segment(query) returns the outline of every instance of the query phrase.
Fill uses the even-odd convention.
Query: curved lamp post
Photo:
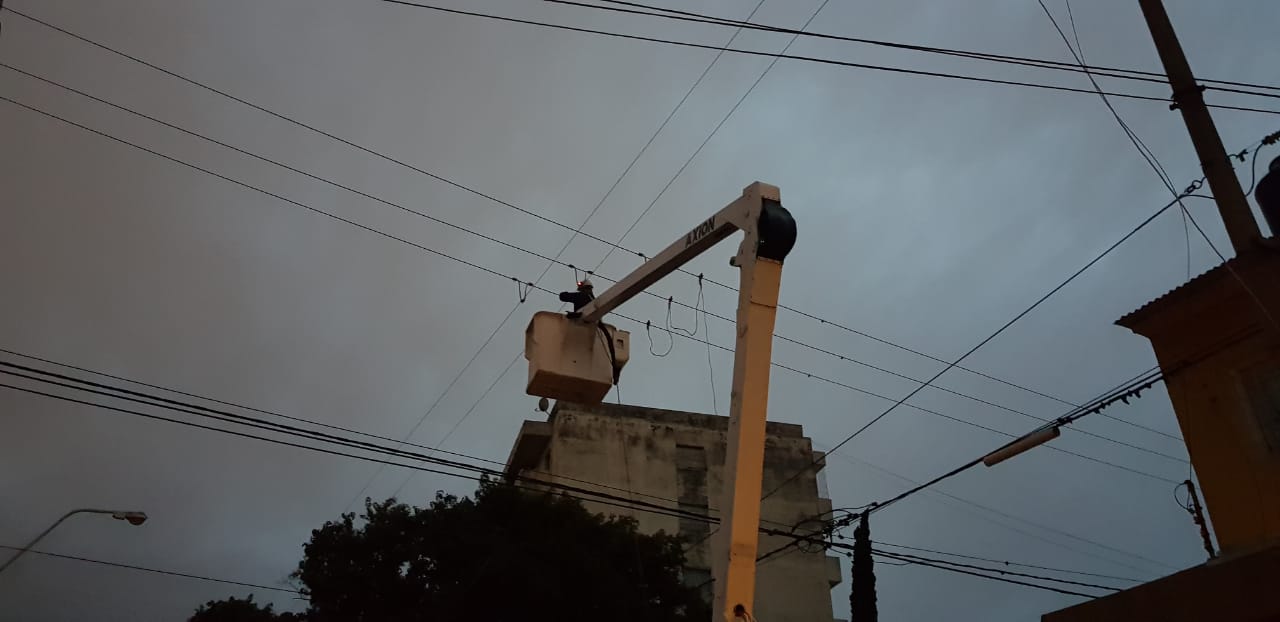
[[[9,559],[0,566],[1,573],[26,552],[32,548],[64,521],[75,514],[84,513],[104,514],[118,520],[124,520],[135,526],[143,524],[147,519],[147,515],[140,511],[122,511],[87,508],[82,508],[69,511],[57,520]]]

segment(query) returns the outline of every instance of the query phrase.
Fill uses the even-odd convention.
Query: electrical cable
[[[187,397],[279,418],[385,441],[396,443],[397,439],[361,431],[354,429],[289,415],[240,404],[133,379],[63,362],[0,347],[0,353],[6,354],[95,375],[98,376]],[[432,450],[445,454],[487,462],[499,466],[505,466],[504,462],[478,457],[463,453],[440,450]],[[431,450],[429,446],[411,443],[404,444]]]
[[[612,245],[596,266],[597,271],[626,238],[652,209],[696,158],[775,66],[782,55],[774,57],[748,88],[731,107],[666,183],[618,239],[617,244]],[[805,29],[818,15],[823,10],[830,0],[823,0],[800,29]],[[795,35],[783,48],[781,54],[786,54],[799,35]],[[727,46],[720,51],[728,50]]]
[[[298,594],[303,594],[300,590],[289,588],[276,587],[246,582],[231,580],[180,572],[156,569],[140,566],[94,559],[83,557],[49,552],[8,545],[0,545],[0,549],[23,551],[27,554],[39,555],[54,558],[83,562],[106,566],[158,574],[240,586]]]
[[[510,370],[513,366],[516,360],[512,360],[500,373],[496,375],[492,381],[481,395],[450,428],[443,437],[433,445],[433,449],[439,449],[455,433],[466,420],[468,420],[475,410],[483,400]],[[393,493],[393,496],[400,494],[412,478],[414,474],[410,473],[397,487]]]
[[[504,476],[500,472],[474,465],[452,461],[320,433],[217,410],[121,388],[9,363],[0,362],[0,366],[19,369],[62,380],[67,380],[87,386],[77,386],[58,381],[5,370],[0,373],[84,392],[227,422],[288,434],[309,440],[345,444],[341,446],[363,449],[397,457],[410,457],[437,465],[468,470],[490,476]],[[210,430],[231,433],[241,436],[245,434],[113,407],[4,384],[10,388],[91,406],[187,425]],[[556,487],[567,491],[614,498],[599,492],[556,484]],[[715,517],[679,510],[682,515],[716,521]],[[540,485],[550,485],[540,479],[516,477]],[[666,511],[671,509],[626,499],[640,505],[646,505]],[[117,395],[85,387],[94,387],[126,394]],[[457,473],[427,470],[434,473],[457,476]],[[147,402],[128,395],[154,400],[159,403]],[[276,442],[276,439],[265,439],[251,435],[247,437]],[[289,444],[296,447],[313,448]]]
[[[888,41],[801,31],[802,36],[944,55],[1014,65],[1071,72],[1081,72],[1074,64],[1050,60],[900,43]],[[729,26],[782,34],[794,34],[798,32],[794,29],[717,17],[698,13],[616,0],[601,0],[610,4],[626,6],[635,9],[627,9],[567,0],[544,0],[550,3],[646,16],[672,20],[723,26]],[[1088,66],[1089,71],[1102,76],[1143,82],[1168,84],[1164,73],[1097,66]],[[1208,83],[1280,91],[1280,86],[1275,86],[1229,81],[1202,79]],[[1270,94],[1209,87],[1215,90],[1268,97],[1276,97]]]
[[[1161,371],[1142,377],[1098,400],[1093,404],[1058,418],[1052,426],[1045,426],[1030,433],[1051,427],[1059,427],[1064,426],[1117,402],[1129,403],[1129,399],[1136,399],[1156,382],[1165,381],[1200,363],[1223,349],[1253,335],[1257,331],[1244,331],[1240,334],[1231,336],[1207,347],[1198,355],[1167,371]],[[877,512],[920,491],[982,463],[984,457],[999,451],[1001,447],[978,458],[899,494],[885,501],[872,504],[866,512],[869,514]],[[1154,560],[1145,560],[1155,563],[1161,563]]]
[[[239,423],[247,421],[249,426],[296,435],[314,431],[276,424],[257,418],[245,417],[228,412],[132,390],[38,369],[10,362],[0,361],[0,367],[7,367],[122,394],[118,395],[76,387],[62,383],[0,370],[3,373],[67,388],[73,388],[100,395],[199,416],[216,415],[215,419],[226,422]],[[159,385],[150,384],[81,367],[0,348],[1,352],[83,372],[236,408],[395,443],[400,443],[396,439],[300,418],[180,391]],[[413,443],[402,443],[429,450],[506,467],[505,463],[462,453],[446,451]],[[626,493],[626,489],[563,475],[553,475],[557,479]],[[317,436],[302,436],[318,440],[339,440],[359,446],[359,441],[321,434]],[[675,504],[679,500],[640,492],[629,493]],[[522,471],[533,476],[552,477],[551,473],[528,469]],[[464,464],[452,461],[423,458],[447,466],[456,466]],[[365,444],[362,448],[381,451],[381,446]],[[491,475],[501,474],[491,469],[484,473]],[[420,458],[423,454],[407,453],[403,454]],[[134,398],[152,400],[157,403],[143,401]],[[765,521],[781,526],[786,524]]]
[[[902,553],[883,551],[877,551],[883,555],[890,555],[905,559],[925,560],[949,565],[961,568],[966,568],[994,572],[1000,574],[1027,578],[1046,579],[1044,576],[1003,569],[995,569],[978,565],[923,557]],[[1076,581],[1067,579],[1056,578],[1052,581],[1065,584],[1108,590],[1114,592],[1122,591],[1122,588],[1092,583]]]
[[[795,539],[765,553],[756,557],[755,564],[760,565],[763,561],[768,560],[776,555],[794,547],[798,547],[798,543],[802,541],[799,539]]]
[[[626,237],[653,207],[687,167],[742,103],[774,66],[776,62],[791,46],[817,16],[826,5],[824,0],[818,7],[800,29],[795,31],[791,39],[783,49],[780,56],[775,58],[765,69],[751,86],[740,98],[709,134],[648,205],[628,228],[619,239],[617,245],[613,245],[602,260],[596,266],[597,271],[615,248],[619,248]],[[1139,450],[1157,455],[1172,460],[1185,463],[1187,460],[1093,433],[1081,430],[1084,434]],[[970,396],[946,389],[940,389],[945,391],[978,401],[1029,417],[1043,421],[1047,420],[1023,412],[996,405]],[[846,357],[805,344],[798,344],[816,350],[823,351],[829,355],[836,356],[843,360],[850,360]],[[866,365],[875,369],[901,377],[905,376],[874,366]],[[911,378],[913,382],[921,383],[920,389],[928,386],[932,381],[924,382]],[[671,298],[668,298],[668,326],[670,329]],[[959,360],[948,364],[953,367],[960,362]],[[708,339],[708,357],[710,360],[710,344]],[[702,278],[699,274],[699,284],[701,292]],[[1165,436],[1173,436],[1160,432],[1156,432]],[[795,340],[783,339],[797,344]],[[724,321],[732,321],[727,318],[721,317]],[[852,361],[859,364],[863,364],[859,361]],[[1144,429],[1150,429],[1138,425]],[[554,2],[558,0],[548,0]],[[695,304],[695,314],[697,309]]]
[[[997,448],[923,483],[917,485],[887,500],[873,504],[866,512],[874,513],[902,500],[918,492],[970,469],[982,463],[984,457],[1002,448]],[[1130,396],[1134,397],[1156,380],[1163,379],[1166,375],[1162,372],[1152,377],[1144,377],[1116,392],[1104,399],[1098,401],[1098,407],[1121,400],[1127,401]],[[1073,421],[1072,416],[1079,417],[1089,414],[1089,410],[1083,410],[1077,415],[1064,415],[1055,422],[1055,426],[1064,425]]]
[[[698,311],[696,302],[694,308],[694,317],[695,321],[691,330],[680,327],[673,322],[672,309],[674,302],[674,297],[667,297],[667,308],[665,320],[666,322],[666,327],[669,332],[673,330],[679,331],[691,337],[696,337],[698,328]]]
[[[1101,395],[1089,403],[1063,415],[1053,422],[1058,425],[1066,425],[1085,415],[1097,412],[1109,404],[1118,400],[1127,402],[1127,396],[1131,394],[1135,396],[1152,383],[1154,377],[1163,377],[1163,374],[1154,374],[1149,371],[1131,380],[1125,384]],[[866,508],[869,513],[879,510],[923,490],[929,489],[936,484],[964,472],[982,462],[982,458],[992,451],[924,483],[912,482],[915,486],[886,501],[870,503],[860,507]],[[1173,480],[1145,473],[1082,455],[1047,444],[1046,448],[1075,455],[1110,466],[1130,471],[1169,483],[1178,483]],[[1167,564],[1111,547],[1064,532],[1058,531],[1064,535],[1165,567],[1173,568]],[[795,479],[798,474],[784,482],[762,498],[762,502]],[[989,428],[984,428],[1009,437],[1017,441],[1020,437]],[[825,452],[824,455],[834,455],[834,448]],[[715,533],[714,532],[694,545],[699,544]],[[819,459],[815,459],[811,465],[819,463]],[[977,506],[993,511],[985,506]],[[973,503],[957,498],[968,503]]]
[[[1179,196],[1168,173],[1153,152],[1129,126],[1114,107],[1087,66],[1069,0],[1064,1],[1071,22],[1072,34],[1076,42],[1074,47],[1052,13],[1043,0],[1037,0],[1040,7],[1064,43],[1070,53],[1118,125],[1146,163],[1175,198]],[[1189,213],[1182,201],[1178,200],[1184,231],[1184,238],[1186,245],[1186,279],[1191,277],[1191,255],[1189,229],[1188,225]]]
[[[509,248],[523,252],[556,263],[554,259],[462,226],[449,222],[357,189],[240,148],[104,99],[55,81],[26,71],[0,61],[0,66],[26,76],[69,91],[87,98],[242,154],[355,194],[448,227],[459,230]],[[500,329],[519,307],[518,303],[488,336],[476,352],[452,379],[400,442],[404,443],[416,432],[475,361],[485,346],[495,338]],[[348,510],[352,507],[382,472],[385,466],[380,466],[346,506]],[[520,296],[520,303],[527,296],[527,292]],[[518,283],[519,279],[511,278]]]
[[[915,565],[920,565],[948,571],[980,577],[998,581],[1020,585],[1067,595],[1080,596],[1088,598],[1097,598],[1097,595],[1090,594],[1048,586],[1002,577],[989,575],[961,568],[956,568],[932,562],[914,560],[882,551],[876,554],[881,556]],[[1041,577],[1042,581],[1050,579]]]
[[[1273,145],[1280,140],[1280,131],[1268,135],[1261,140],[1258,148],[1253,151],[1250,164],[1250,183],[1248,189],[1243,193],[1247,196],[1253,193],[1257,182],[1257,156],[1262,146],[1269,146]],[[1243,152],[1237,155],[1243,155]]]
[[[667,330],[669,338],[669,347],[663,352],[659,353],[654,350],[654,343],[651,334],[651,322],[647,320],[645,322],[645,331],[649,346],[649,351],[651,355],[660,358],[664,358],[670,354],[674,347],[674,336],[670,334],[669,328],[663,330]]]
[[[952,79],[975,82],[1065,92],[1094,94],[1092,90],[1054,85],[956,74],[867,64],[817,57],[781,54],[741,49],[727,49],[728,52],[752,56],[805,61],[814,63],[911,75]],[[560,30],[691,48],[718,50],[716,46],[705,44],[598,30],[461,10],[402,0],[379,0],[386,3],[505,22],[530,25]],[[1280,110],[1209,104],[1212,108],[1280,115]],[[1131,99],[1167,103],[1169,99],[1126,93],[1107,92],[1110,96]]]
[[[477,481],[485,477],[504,477],[515,483],[530,483],[535,489],[548,488],[581,495],[573,498],[605,504],[609,501],[629,502],[634,507],[649,508],[669,516],[682,516],[702,520],[719,521],[713,517],[564,484],[518,475],[509,475],[480,466],[446,460],[349,439],[329,438],[317,434],[310,436],[285,429],[278,429],[278,424],[261,425],[246,417],[238,417],[249,421],[234,421],[229,418],[163,404],[152,403],[5,370],[0,370],[4,374],[117,399],[122,399],[164,409],[246,426],[260,428],[307,440],[317,440],[344,447],[374,452],[375,454],[415,460],[457,469],[463,472],[449,471],[381,459],[373,456],[347,453],[331,449],[236,431],[93,402],[19,386],[1,383],[0,387],[91,407],[246,438],[333,455],[386,464],[409,469]]]
[[[502,322],[491,332],[468,360],[459,370],[445,387],[436,397],[422,415],[400,440],[401,444],[413,444],[408,442],[417,431],[435,410],[470,367],[477,359],[483,350],[496,336],[501,328],[521,305],[517,304],[509,312]],[[375,482],[385,469],[386,465],[379,465],[374,472],[362,487],[352,498],[345,507],[345,511],[349,511]],[[397,490],[396,494],[404,487],[405,481]],[[442,451],[437,447],[431,447],[435,451]],[[530,285],[530,289],[533,289],[534,285]]]
[[[1232,264],[1217,247],[1191,213],[1187,212],[1187,216],[1193,226],[1219,259],[1228,272],[1243,288],[1271,325],[1280,330],[1280,324],[1270,310],[1254,290],[1240,275]]]
[[[852,391],[887,401],[895,401],[893,398],[825,377],[777,362],[771,362],[771,366],[801,375],[812,380],[816,380]],[[1166,483],[1176,483],[1174,480],[1062,448],[1050,445],[1048,449],[1094,462]],[[956,417],[934,410],[912,404],[904,404],[907,408],[1014,439],[1019,436],[987,426]],[[763,498],[770,496],[797,478],[805,470],[800,471],[784,481]],[[614,316],[642,325],[644,322],[615,311]],[[710,344],[715,348],[731,353],[733,349],[717,344]],[[682,338],[699,341],[680,334]],[[814,461],[806,469],[817,465]]]
[[[98,48],[267,114],[276,118],[357,149],[384,160],[443,182],[461,190],[524,213],[529,211],[457,182],[419,168],[393,157],[348,140],[318,128],[168,69],[22,12],[10,9],[12,13],[48,28]],[[832,326],[870,340],[925,358],[946,364],[946,360],[844,325],[784,304],[779,304],[779,308],[795,313],[824,325]],[[1072,406],[1079,406],[1071,402],[958,364],[957,369],[1048,399]],[[562,223],[532,213],[532,215],[572,231],[577,235],[586,221],[576,229]],[[737,292],[735,287],[707,278],[710,283],[731,291]],[[589,234],[582,234],[597,241],[612,245],[609,241]],[[626,252],[645,258],[643,253],[622,248]],[[680,271],[692,276],[691,272],[681,269]],[[719,318],[724,316],[712,315]]]
[[[340,438],[323,438],[324,435],[308,436],[275,424],[261,425],[260,420],[232,415],[221,417],[161,403],[151,403],[131,398],[10,371],[0,370],[4,374],[117,399],[121,399],[164,409],[247,426],[261,428],[308,440],[317,440],[346,447],[371,451],[377,454],[411,459],[463,470],[461,473],[384,460],[372,456],[349,453],[190,422],[50,393],[30,388],[0,383],[0,387],[91,407],[217,432],[333,455],[386,464],[418,471],[463,478],[475,481],[488,477],[504,477],[517,488],[520,483],[532,484],[531,490],[553,489],[579,500],[632,509],[639,509],[661,515],[688,518],[716,523],[720,520],[711,516],[605,493],[519,475],[509,475],[479,466],[434,458],[421,454]],[[772,534],[787,533],[780,530],[761,527],[763,532]],[[233,421],[227,417],[237,417],[251,422]],[[627,503],[619,505],[610,501]],[[203,407],[191,406],[195,410]]]
[[[463,227],[373,195],[245,150],[140,112],[114,103],[49,79],[25,71],[1,62],[0,66],[115,108],[257,159],[387,205],[496,243],[509,248],[530,254],[555,264],[560,263],[557,258],[552,258]],[[519,307],[518,303],[487,338],[476,352],[400,442],[405,442],[412,436],[466,371]],[[382,471],[380,466],[366,484],[347,505],[348,509],[360,498]],[[449,430],[446,440],[474,409],[475,405]],[[521,296],[520,302],[524,301],[526,294]],[[404,482],[396,491],[403,489]],[[511,278],[519,284],[519,279]],[[533,284],[527,283],[531,290]]]
[[[984,512],[972,512],[975,516],[1002,528],[1073,553],[1090,557],[1139,572],[1149,572],[1149,570],[1090,551],[1076,548],[1041,535],[994,519],[988,513],[1105,550],[1140,559],[1142,556],[1069,532],[1020,517],[1009,513],[936,488],[930,488],[923,491],[975,508]],[[869,462],[835,453],[836,457],[852,464],[855,460],[861,464],[913,485],[920,482]]]
[[[1043,0],[1036,0],[1058,33],[1080,69],[1087,78],[1117,123],[1143,158],[1173,195],[1178,196],[1172,185],[1172,180],[1153,152],[1129,126],[1111,104],[1094,77],[1094,73],[1088,68],[1070,0],[1063,0],[1067,11],[1073,38],[1075,42],[1074,47]],[[1186,262],[1186,279],[1190,280],[1192,269],[1192,252],[1190,242],[1190,233],[1189,220],[1186,206],[1179,202],[1181,220],[1183,225]]]
[[[1142,221],[1127,233],[1033,303],[934,375],[927,381],[911,391],[834,446],[831,451],[834,452],[855,438],[871,426],[882,419],[969,356],[994,339],[1097,263],[1177,202],[1179,198],[1175,198]],[[763,497],[767,498],[779,490],[789,482],[813,466],[812,464],[798,471]]]
[[[567,265],[575,271],[575,282],[578,281],[576,267],[559,261],[559,260],[579,234],[609,244],[605,239],[592,235],[582,233],[584,228],[603,206],[628,174],[682,107],[718,61],[722,53],[718,53],[650,136],[646,142],[592,209],[576,228],[572,228],[572,233],[558,252],[533,283],[538,285],[556,263]],[[507,366],[472,404],[464,414],[435,446],[442,446],[488,395],[509,370],[521,358],[522,352],[517,352]],[[473,356],[471,361],[458,372],[455,381],[462,376],[507,322],[518,307],[518,304],[497,326],[488,339],[484,341]],[[397,493],[407,485],[414,474],[410,473],[397,489]],[[749,20],[765,1],[760,0],[754,9],[748,16]],[[726,48],[738,36],[736,32],[725,45]],[[547,219],[565,228],[569,226]],[[587,275],[593,275],[595,271],[587,271]],[[449,392],[448,387],[442,397]]]
[[[1094,88],[1127,136],[1160,179],[1162,183],[1173,196],[1185,218],[1190,221],[1205,241],[1223,263],[1232,276],[1246,291],[1273,326],[1280,330],[1280,324],[1258,295],[1227,261],[1225,257],[1207,235],[1181,200],[1183,196],[1178,193],[1166,171],[1155,156],[1128,126],[1116,111],[1101,88],[1086,69],[1086,74]],[[1083,59],[1076,52],[1057,21],[1042,0],[1037,0],[1047,16],[1081,67],[1085,65]],[[1238,183],[1233,176],[1233,183]],[[1258,149],[1263,145],[1259,144]]]
[[[376,229],[247,183],[142,146],[6,97],[0,95],[0,99],[29,110],[156,156],[280,200],[330,218],[463,264],[479,269],[506,280],[520,280],[497,271]],[[868,391],[806,372],[775,362],[774,366],[852,390],[879,397],[883,397]],[[1059,451],[1163,481],[1173,481],[1133,469],[1058,448],[1052,448]],[[993,429],[912,405],[908,407],[984,429],[1011,436]],[[494,381],[469,412],[488,394],[506,372],[504,370]],[[555,295],[552,291],[534,284],[530,289]],[[638,320],[619,313],[614,314],[641,325]],[[507,368],[507,372],[518,358],[518,354]],[[711,344],[715,347],[727,350],[723,345]],[[452,428],[457,429],[462,420]]]
[[[1000,564],[1006,566],[1011,566],[1035,569],[1047,571],[1123,581],[1133,583],[1143,583],[1145,580],[1126,577],[1051,567],[970,555],[961,554],[920,547],[902,545],[880,541],[876,541],[875,544],[914,551],[925,552],[948,556]]]
[[[331,180],[245,150],[93,95],[58,82],[26,71],[0,61],[0,66],[20,74],[66,90],[95,101],[273,165],[421,217],[551,262],[573,268],[572,264],[564,263],[559,258],[568,244],[553,258],[446,221]],[[489,335],[482,344],[405,436],[405,440],[411,438],[485,348],[493,339],[527,297],[528,289],[522,288],[519,302]],[[918,383],[923,381],[861,361],[778,334],[779,339],[853,363]],[[936,385],[936,389],[1024,416],[1046,421],[1027,413]],[[705,304],[697,303],[691,307],[684,303],[675,303],[692,309],[695,314],[695,332],[679,329],[692,335],[696,334],[697,315],[700,311],[704,316],[709,315],[730,323],[736,323],[733,319],[706,311]],[[1174,460],[1186,462],[1180,458],[1085,431],[1081,432],[1088,435]],[[350,508],[381,473],[379,468],[346,507]],[[671,328],[671,309],[674,299],[668,296],[667,320],[669,333]],[[524,285],[529,287],[541,281],[550,267],[550,263],[536,281]],[[702,291],[703,275],[698,275],[699,301],[703,295]],[[1130,424],[1172,438],[1179,438],[1136,424]],[[662,298],[659,294],[646,291],[651,297]],[[510,278],[518,284],[520,279]],[[605,280],[616,281],[602,276]]]
[[[6,7],[9,12],[90,45],[119,56],[189,84],[249,107],[297,127],[302,128],[404,168],[426,176],[473,195],[514,210],[550,224],[571,230],[574,229],[545,216],[480,191],[373,149],[237,96],[156,64],[93,40],[19,10]],[[606,240],[584,232],[580,234],[604,244],[610,243]]]
[[[783,335],[775,335],[775,339],[801,346],[811,350],[825,354],[856,365],[868,368],[921,385],[925,385],[925,381],[912,376],[903,374],[812,345],[802,343]],[[1045,422],[1049,420],[1018,409],[1011,408],[991,401],[935,384],[929,384],[930,388],[967,399],[971,401],[1025,417]],[[1188,461],[1187,460],[1084,430],[1079,430],[1083,434],[1184,463]],[[1105,415],[1105,418],[1118,422],[1180,442],[1184,442],[1181,437],[1147,426],[1109,415]],[[911,403],[905,406],[915,408]],[[1070,406],[1079,407],[1075,403]],[[892,398],[883,398],[892,401]]]
[[[330,454],[377,462],[381,462],[415,470],[432,472],[475,480],[473,475],[431,469],[415,465],[386,461],[373,457],[347,453],[234,431],[199,424],[77,399],[18,386],[0,383],[1,387],[111,411],[137,415],[151,419],[161,420],[202,429]],[[632,499],[626,499],[596,491],[592,491],[534,479],[530,481],[536,486],[559,489],[566,492],[585,493],[588,497],[573,497],[578,499],[609,505],[618,505],[609,501],[630,502],[618,507],[653,508],[653,512],[671,516],[684,517],[711,522],[719,522],[716,518],[678,509],[668,508]],[[781,535],[796,538],[794,534],[780,530],[761,527],[760,531],[768,535]],[[490,470],[467,465],[458,465],[486,475],[495,473]],[[407,453],[383,448],[382,453],[389,454]],[[27,377],[51,384],[67,386],[62,383]],[[161,404],[150,405],[175,410],[179,409]],[[839,548],[848,546],[829,542],[832,547]],[[83,387],[69,387],[84,391]],[[23,375],[4,371],[10,375]],[[1045,580],[1053,581],[1056,579],[1045,577]],[[801,538],[813,540],[804,536],[797,536]]]
[[[337,215],[291,199],[278,194],[154,150],[81,124],[57,115],[1,95],[0,100],[67,124],[108,139],[134,148],[171,162],[257,192],[375,234],[409,245],[434,255],[448,259],[508,280],[512,278],[487,267],[459,258]]]

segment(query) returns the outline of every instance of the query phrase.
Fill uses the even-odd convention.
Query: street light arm
[[[128,520],[132,524],[139,524],[128,518],[130,516],[141,516],[145,518],[145,514],[138,512],[125,512],[92,508],[79,508],[67,512],[18,551],[0,567],[0,574],[26,552],[31,549],[63,522],[75,514],[84,513],[92,513],[109,515],[124,520]]]

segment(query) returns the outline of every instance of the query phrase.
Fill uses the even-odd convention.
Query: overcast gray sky
[[[0,292],[0,347],[222,399],[399,438],[413,426],[518,300],[513,283],[303,210],[0,101]],[[784,270],[783,303],[941,358],[957,357],[1162,205],[1170,198],[1096,97],[785,61],[774,67],[623,242],[628,248],[655,252],[758,180],[777,185],[799,225],[799,241]],[[580,225],[716,53],[457,16],[364,0],[8,1],[8,5],[563,223]],[[2,390],[0,402],[0,545],[20,545],[72,507],[139,508],[152,517],[141,529],[89,516],[68,522],[42,544],[43,550],[270,585],[284,585],[311,530],[345,510],[375,466]],[[967,474],[876,515],[876,540],[1097,573],[1150,578],[1203,561],[1197,533],[1166,482],[1042,448],[997,468]],[[252,110],[5,12],[0,43],[1,61],[539,253],[554,256],[571,233]],[[1069,400],[1084,401],[1155,364],[1148,343],[1111,322],[1186,279],[1188,255],[1182,220],[1171,210],[968,361],[967,366]],[[525,281],[537,279],[546,262],[205,143],[0,68],[0,94]],[[179,620],[204,600],[248,593],[293,609],[289,595],[32,556],[0,575],[0,620]],[[814,31],[1062,60],[1070,55],[1035,0],[833,2],[813,22]],[[825,478],[837,507],[885,498],[999,445],[1003,437],[903,406],[830,458]],[[530,314],[558,303],[536,291],[500,330],[412,438],[449,449],[501,461],[536,400],[524,394],[522,361],[505,374]],[[617,241],[766,67],[768,59],[726,53],[584,229]],[[878,566],[880,610],[887,620],[1026,620],[1081,599],[924,568]],[[1275,83],[1277,2],[1168,0],[1168,9],[1197,73],[1219,79]],[[643,328],[620,321],[633,335],[633,356],[620,384],[623,401],[658,407],[711,411],[706,349],[679,338],[669,358],[650,357]],[[819,448],[832,445],[888,406],[886,401],[776,369],[769,417],[802,424]],[[1098,64],[1151,70],[1160,67],[1135,2],[1079,0],[1072,6],[1087,59]],[[452,7],[722,45],[733,29],[617,15],[526,0],[477,0]],[[1087,87],[1082,77],[802,37],[790,53]],[[1116,108],[1157,155],[1179,188],[1201,174],[1180,117],[1160,102],[1116,100]],[[784,311],[777,332],[920,379],[942,365]],[[905,395],[912,383],[781,342],[774,361],[889,396]],[[1188,464],[1067,431],[1055,445],[1176,482],[1187,478]],[[910,403],[1018,435],[1033,427],[1028,418],[928,389]],[[1044,417],[1061,414],[1064,405],[955,370],[937,384]],[[1217,110],[1214,117],[1230,152],[1280,127],[1277,116]],[[1079,428],[1185,459],[1181,442],[1094,416]],[[1110,414],[1177,434],[1167,394],[1161,388]],[[787,27],[803,25],[821,0],[767,0],[754,19]],[[402,499],[424,503],[437,489],[469,493],[467,481],[420,475],[403,487]],[[728,242],[689,266],[722,282],[736,282]],[[679,7],[744,19],[754,0],[700,0]],[[562,257],[582,267],[600,262],[608,247],[579,236]],[[1187,203],[1220,249],[1230,248],[1210,202]],[[777,52],[789,37],[746,31],[733,45]],[[665,304],[641,297],[623,307],[627,315],[664,322]],[[719,407],[728,405],[729,353],[712,353]],[[693,302],[696,280],[678,274],[652,290]],[[376,498],[398,490],[408,473],[388,468],[367,491]],[[1218,260],[1192,230],[1189,263],[1197,274]],[[735,298],[714,286],[705,292],[710,310],[732,316]],[[1164,97],[1161,85],[1109,81],[1108,89]],[[600,273],[623,276],[639,259],[615,252]],[[542,281],[550,289],[570,288],[574,274],[557,266]],[[1267,107],[1270,100],[1210,94],[1210,101]],[[712,319],[711,340],[731,346],[732,327]],[[838,617],[847,615],[847,584],[833,592]],[[677,307],[675,323],[690,326],[693,312]]]

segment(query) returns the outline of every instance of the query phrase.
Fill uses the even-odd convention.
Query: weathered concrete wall
[[[596,489],[641,500],[718,516],[725,497],[726,417],[608,404],[585,406],[558,404],[547,423],[529,422],[513,450],[508,470],[584,488]],[[793,548],[758,565],[755,618],[775,622],[827,622],[831,620],[830,588],[840,581],[838,565],[821,551],[807,553]],[[762,503],[762,524],[783,529],[830,509],[830,501],[819,497],[815,469],[809,469]],[[769,491],[814,461],[815,455],[800,426],[770,422],[766,444],[764,490]],[[589,501],[586,505],[597,512],[635,517],[643,531],[672,533],[709,534],[716,526],[700,527],[693,521]],[[712,536],[689,552],[688,563],[692,575],[710,571],[712,560],[724,552],[720,538]],[[789,542],[789,538],[762,536],[758,547],[762,554]],[[705,486],[690,465],[692,460],[705,457]],[[705,490],[706,510],[686,503],[695,501],[698,490]],[[536,460],[529,458],[543,448]]]

